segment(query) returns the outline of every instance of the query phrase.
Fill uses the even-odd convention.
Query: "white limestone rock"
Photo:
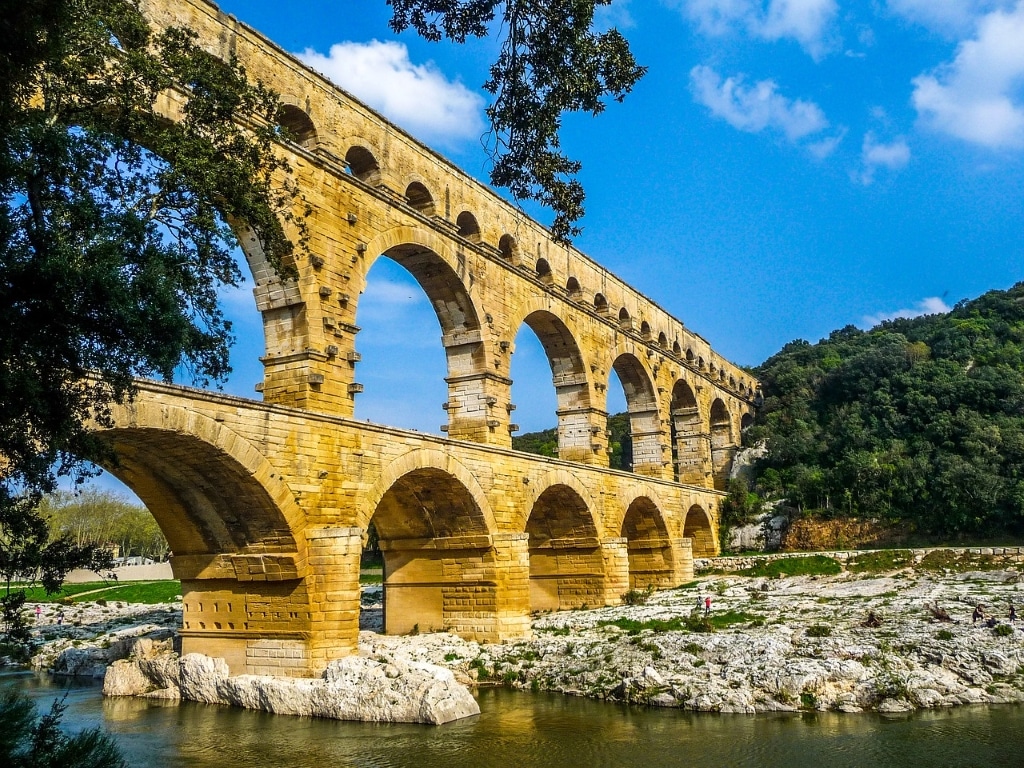
[[[150,658],[123,660],[111,665],[104,680],[104,695],[175,698],[204,703],[228,705],[280,714],[376,722],[400,722],[440,724],[480,713],[479,706],[468,689],[456,680],[451,670],[429,663],[394,659],[383,661],[357,656],[348,657],[331,663],[320,679],[280,678],[250,675],[231,676],[224,660],[197,654],[187,654],[179,659],[171,653]]]

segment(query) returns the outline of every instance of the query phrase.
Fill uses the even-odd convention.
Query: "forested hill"
[[[866,332],[850,326],[813,345],[803,341],[792,342],[758,368],[766,401],[743,441],[749,445],[766,440],[768,454],[757,466],[757,491],[764,497],[784,498],[806,511],[879,518],[906,524],[922,532],[943,535],[1024,532],[1024,282],[1007,291],[995,291],[957,305],[949,314],[890,321]]]

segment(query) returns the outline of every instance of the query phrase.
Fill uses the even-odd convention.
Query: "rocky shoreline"
[[[360,657],[390,665],[433,665],[450,670],[454,680],[469,685],[493,684],[695,711],[748,713],[809,710],[901,712],[919,708],[1024,702],[1024,621],[1008,623],[1009,605],[1024,606],[1024,588],[1017,566],[988,563],[977,570],[967,568],[926,571],[911,567],[885,574],[844,572],[832,575],[782,577],[707,575],[684,587],[636,597],[642,604],[544,614],[534,619],[534,639],[497,645],[481,645],[444,633],[394,638],[362,631]],[[140,637],[167,643],[178,617],[175,606],[114,606],[104,615],[84,605],[72,625],[55,629],[50,615],[42,615],[38,631],[45,642],[31,665],[60,674],[98,674],[118,657],[127,655]],[[380,587],[366,588],[363,613],[372,625]],[[972,612],[979,603],[999,621],[993,628],[972,620]],[[711,596],[711,632],[696,605]],[[295,714],[321,714],[295,707]]]

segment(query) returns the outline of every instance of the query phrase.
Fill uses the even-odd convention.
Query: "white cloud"
[[[948,313],[953,309],[939,297],[928,297],[918,301],[913,309],[901,309],[894,312],[882,312],[863,317],[863,326],[868,327],[873,327],[887,320],[902,318],[912,318],[927,315]]]
[[[333,45],[327,55],[308,49],[297,55],[299,59],[418,137],[442,144],[478,137],[484,128],[481,115],[484,99],[460,83],[451,81],[431,62],[424,64],[411,63],[406,45],[398,42],[373,40],[367,43],[345,42]]]
[[[818,59],[833,46],[828,34],[839,9],[835,0],[768,0],[767,5],[761,0],[668,0],[669,4],[678,7],[693,21],[704,34],[717,36],[741,30],[754,37],[770,41],[785,39],[795,39],[813,58]]]
[[[614,27],[620,30],[633,28],[636,23],[630,11],[631,0],[613,0],[612,4],[595,8],[595,22],[598,28],[606,30]]]
[[[904,139],[899,138],[889,143],[879,142],[872,131],[868,131],[864,137],[861,156],[862,167],[857,176],[858,180],[866,186],[873,183],[876,172],[879,168],[883,168],[894,171],[902,168],[908,164],[911,158],[910,148]]]
[[[1024,103],[1021,98],[1024,87],[1024,0],[1019,0],[1012,11],[997,10],[988,14],[978,23],[976,37],[960,43],[955,59],[932,72],[915,77],[912,101],[922,121],[931,128],[969,142],[992,148],[1024,148]]]
[[[910,21],[933,31],[952,36],[964,35],[971,33],[980,19],[986,14],[994,10],[1011,7],[1015,0],[888,0],[887,4],[890,11]]]
[[[747,86],[742,75],[724,79],[708,66],[697,66],[690,71],[690,84],[695,100],[709,109],[713,115],[723,119],[737,129],[755,134],[767,129],[782,132],[790,142],[795,143],[806,137],[819,133],[829,127],[829,123],[821,109],[813,102],[790,99],[780,94],[774,80],[763,80]]]

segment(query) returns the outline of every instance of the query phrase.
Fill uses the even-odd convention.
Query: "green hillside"
[[[1024,282],[1007,291],[992,291],[973,301],[960,302],[950,314],[891,321],[866,332],[848,326],[816,344],[793,341],[759,367],[765,400],[754,424],[745,435],[747,445],[766,440],[768,454],[756,467],[758,493],[768,498],[786,498],[794,506],[814,514],[875,517],[938,536],[1024,532]]]

